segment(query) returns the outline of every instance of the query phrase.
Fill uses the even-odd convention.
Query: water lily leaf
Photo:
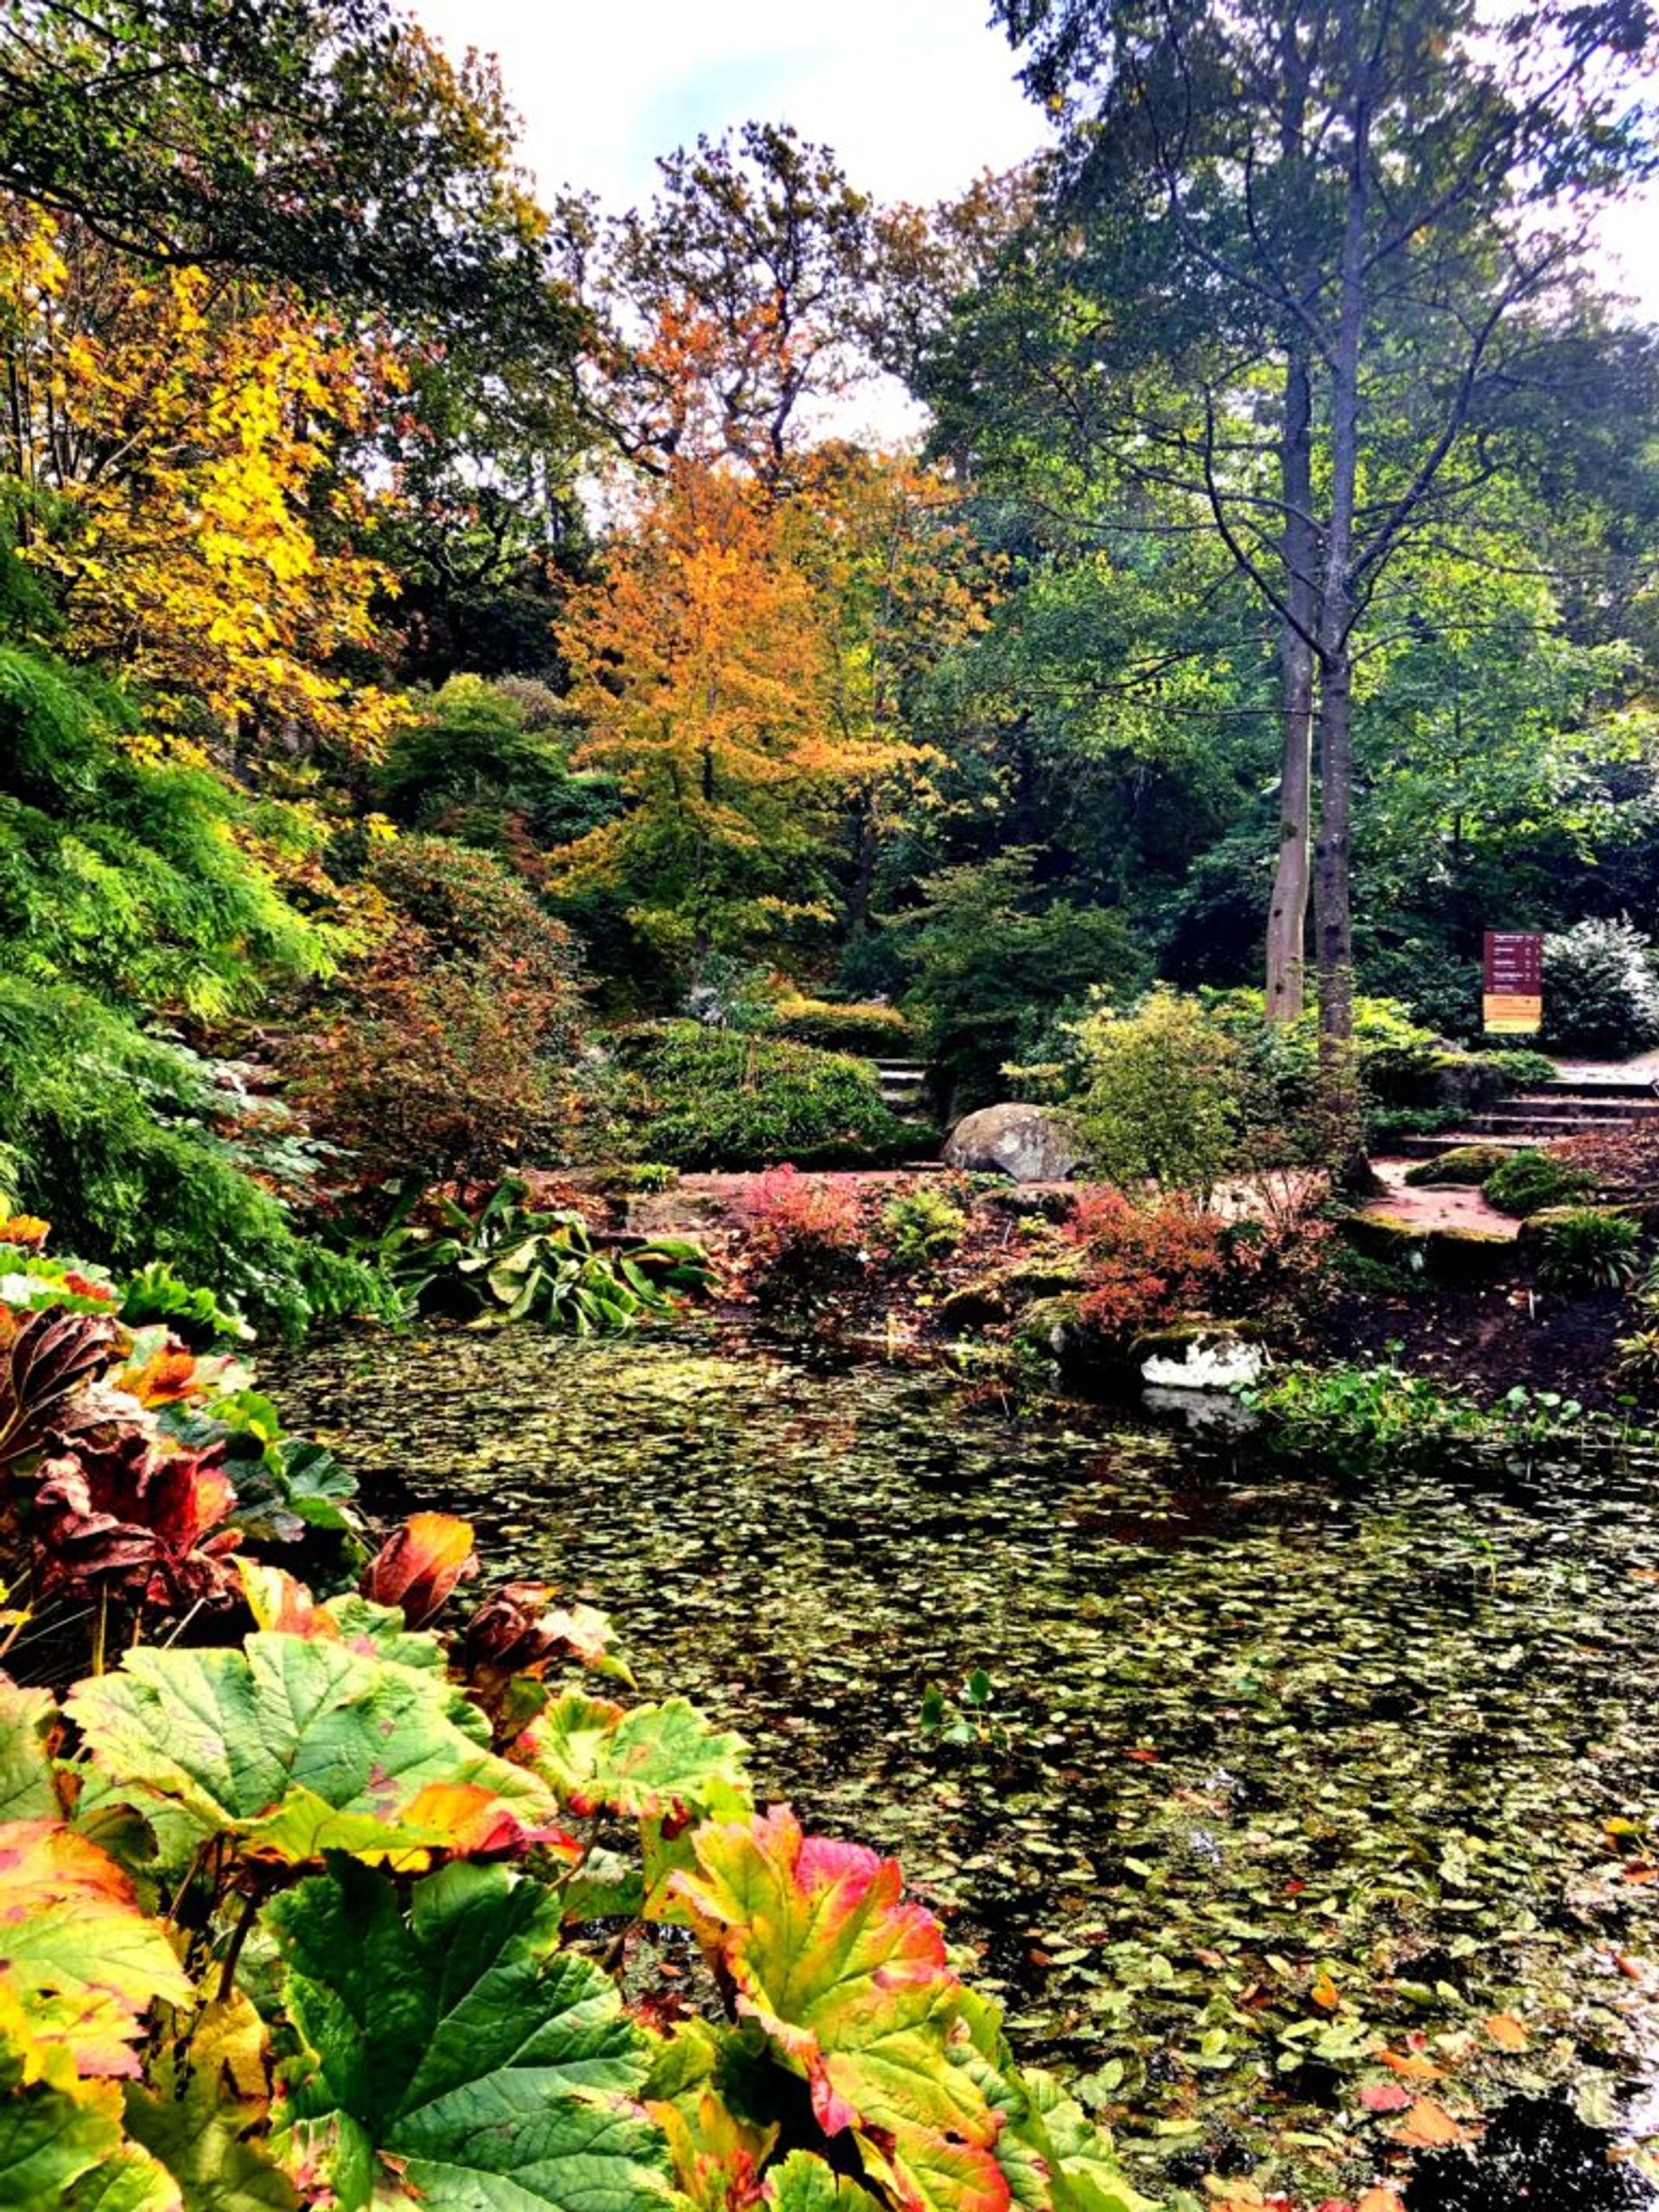
[[[396,1847],[396,1836],[353,1828],[337,1843],[319,1830],[318,1807],[395,1830],[428,1784],[476,1784],[508,1812],[541,1826],[556,1812],[549,1790],[531,1774],[488,1751],[486,1722],[437,1675],[365,1656],[340,1643],[261,1631],[248,1637],[244,1650],[138,1649],[126,1654],[120,1672],[79,1685],[68,1700],[105,1795],[175,1815],[162,1838],[163,1858],[175,1863],[205,1835],[230,1832],[282,1857],[308,1858],[322,1848]]]
[[[139,2066],[130,2045],[143,2030],[142,2014],[154,1999],[187,2005],[194,1991],[162,1929],[142,1913],[130,1878],[99,1846],[60,1823],[43,1821],[0,1823],[0,1980],[23,2000],[37,2037],[65,2045],[81,2075],[136,2075]]]
[[[340,1860],[270,1905],[266,1917],[287,1954],[286,2005],[304,2050],[289,2071],[278,2125],[297,2154],[319,2150],[343,2212],[416,2202],[432,2212],[668,2212],[671,2183],[664,2137],[630,2105],[646,2079],[645,2037],[625,2014],[616,1986],[592,1961],[558,1950],[560,1912],[556,1896],[501,1869],[455,1864],[416,1885],[405,1911],[392,1881],[347,1860]]]
[[[783,1807],[746,1825],[709,1823],[693,1835],[697,1872],[676,1876],[671,1888],[736,1988],[739,2010],[763,2027],[780,2060],[807,2081],[817,2120],[828,2135],[854,2130],[868,2173],[887,2171],[903,2202],[1005,2212],[1012,2196],[991,2148],[1000,2122],[962,2051],[957,2034],[961,1986],[947,1964],[939,1926],[921,1907],[904,1900],[899,1865],[860,1847],[804,1835],[792,1812]]]
[[[629,1709],[570,1690],[552,1700],[518,1743],[519,1752],[578,1813],[590,1813],[600,1807],[640,1817],[682,1817],[692,1812],[731,1821],[751,1809],[741,1738],[718,1731],[683,1697]]]

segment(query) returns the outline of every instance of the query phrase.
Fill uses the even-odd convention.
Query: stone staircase
[[[883,1102],[899,1118],[925,1122],[929,1118],[927,1092],[928,1071],[925,1063],[907,1060],[877,1059],[875,1067]]]
[[[1535,1090],[1500,1098],[1486,1109],[1471,1113],[1458,1128],[1433,1135],[1402,1135],[1392,1141],[1389,1150],[1414,1159],[1433,1158],[1460,1146],[1479,1144],[1509,1149],[1541,1146],[1595,1131],[1659,1120],[1659,1091],[1647,1080],[1614,1077],[1588,1078],[1569,1075]]]

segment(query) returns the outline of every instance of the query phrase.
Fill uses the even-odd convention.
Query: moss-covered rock
[[[1492,1145],[1473,1144],[1454,1147],[1434,1159],[1421,1160],[1408,1170],[1404,1180],[1412,1186],[1446,1185],[1478,1186],[1503,1165],[1508,1155],[1506,1147]]]
[[[976,1328],[1007,1319],[1015,1307],[1003,1274],[987,1274],[950,1290],[941,1300],[938,1310],[941,1319],[955,1328]]]
[[[1016,1343],[1026,1349],[1065,1363],[1076,1357],[1085,1338],[1079,1322],[1080,1299],[1075,1294],[1061,1294],[1032,1302],[1020,1315],[1014,1332]]]
[[[1345,1236],[1357,1249],[1376,1259],[1417,1267],[1441,1281],[1491,1280],[1515,1258],[1516,1239],[1504,1231],[1464,1225],[1437,1225],[1379,1209],[1369,1209],[1349,1217],[1343,1226]]]

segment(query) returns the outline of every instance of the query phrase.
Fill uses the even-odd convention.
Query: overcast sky
[[[592,191],[619,210],[651,196],[656,155],[748,119],[783,120],[836,149],[852,183],[880,200],[935,200],[964,188],[980,170],[1007,168],[1042,137],[1041,116],[1019,92],[1006,40],[987,26],[988,0],[411,0],[419,18],[457,53],[471,45],[499,55],[507,92],[524,120],[524,156],[546,193],[569,183]],[[1609,228],[1609,273],[1659,316],[1659,194],[1623,213]]]

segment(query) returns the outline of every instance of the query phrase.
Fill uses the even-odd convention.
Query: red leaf
[[[388,1540],[365,1570],[360,1586],[364,1595],[378,1604],[401,1607],[409,1627],[420,1628],[436,1613],[461,1580],[477,1573],[472,1524],[454,1516],[429,1512],[416,1514]]]
[[[236,1503],[236,1493],[221,1465],[222,1445],[200,1453],[161,1448],[140,1430],[124,1429],[100,1446],[87,1443],[44,1462],[35,1503],[34,1532],[41,1596],[91,1584],[126,1598],[169,1606],[229,1603],[238,1591],[234,1570],[220,1555],[234,1544],[234,1534],[217,1532]]]
[[[1397,2082],[1368,2083],[1360,2089],[1359,2096],[1362,2106],[1369,2111],[1376,2113],[1392,2113],[1407,2109],[1414,2102],[1410,2092]]]

